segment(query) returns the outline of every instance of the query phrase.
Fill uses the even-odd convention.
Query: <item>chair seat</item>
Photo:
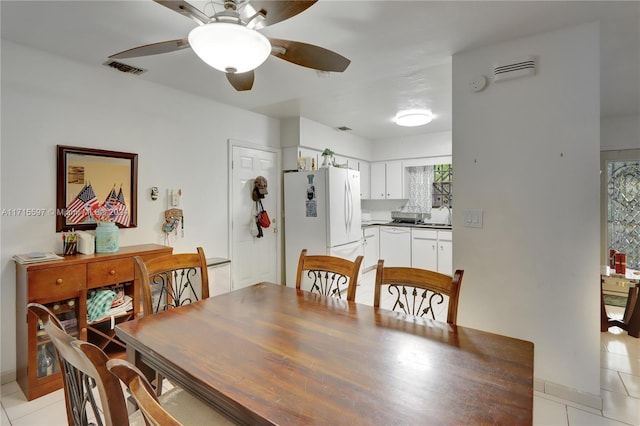
[[[185,426],[192,425],[233,425],[234,423],[206,404],[183,389],[177,386],[159,396],[159,400],[162,407]]]
[[[159,400],[162,407],[177,420],[185,426],[192,426],[210,425],[214,426],[221,425],[233,425],[235,424],[221,414],[187,392],[180,388],[175,387],[159,396]],[[130,426],[145,426],[145,420],[140,410],[137,410],[129,416]]]

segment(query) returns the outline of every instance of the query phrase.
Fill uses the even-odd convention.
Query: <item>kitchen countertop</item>
[[[453,229],[451,225],[429,224],[402,223],[393,222],[387,221],[374,221],[362,221],[361,224],[362,228],[370,226],[389,226],[400,227],[423,228],[430,229],[449,230]]]

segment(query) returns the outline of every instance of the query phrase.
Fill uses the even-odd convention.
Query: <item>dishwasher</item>
[[[384,259],[384,266],[402,266],[411,267],[411,227],[380,226],[379,253],[380,259]]]

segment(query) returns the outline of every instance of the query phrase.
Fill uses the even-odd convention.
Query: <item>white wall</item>
[[[529,340],[535,343],[535,377],[551,389],[554,384],[600,399],[599,269],[599,29],[597,24],[589,24],[456,54],[453,59],[453,162],[455,173],[454,212],[477,208],[484,210],[484,228],[464,228],[462,214],[454,215],[454,267],[466,270],[461,292],[459,324]],[[536,55],[538,67],[536,75],[490,85],[477,94],[469,89],[468,81],[477,74],[490,76],[494,64],[525,56]]]
[[[608,117],[601,120],[601,150],[636,149],[640,149],[640,116],[636,115],[624,116]]]
[[[185,238],[173,238],[174,252],[191,251],[201,245],[208,257],[228,257],[227,160],[227,139],[232,139],[279,147],[280,125],[277,120],[145,82],[136,77],[99,66],[89,67],[2,40],[2,57],[1,207],[5,209],[18,208],[56,208],[56,144],[139,153],[138,228],[120,231],[120,245],[164,242],[161,226],[168,188],[181,188],[183,192],[181,208],[185,211]],[[10,259],[13,254],[41,250],[60,251],[59,235],[55,233],[55,216],[38,217],[3,217],[1,225],[1,370],[4,377],[15,371],[15,265]],[[151,202],[149,191],[152,186],[160,187],[160,199]]]
[[[450,156],[452,152],[452,131],[428,133],[414,136],[400,138],[376,140],[372,144],[372,161],[377,161],[398,159],[443,156]]]
[[[306,118],[304,117],[293,117],[281,120],[282,147],[294,147],[301,146],[322,151],[326,148],[332,149],[337,155],[371,161],[371,141],[352,134],[347,131],[340,131]]]

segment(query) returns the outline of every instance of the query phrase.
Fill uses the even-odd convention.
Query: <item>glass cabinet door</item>
[[[36,365],[35,374],[38,380],[60,373],[60,367],[59,362],[55,348],[41,322],[33,317],[33,321],[36,329],[35,349],[34,353],[36,362],[32,365]],[[54,312],[64,327],[67,333],[77,338],[78,336],[78,298],[72,298],[45,304],[53,313]]]

